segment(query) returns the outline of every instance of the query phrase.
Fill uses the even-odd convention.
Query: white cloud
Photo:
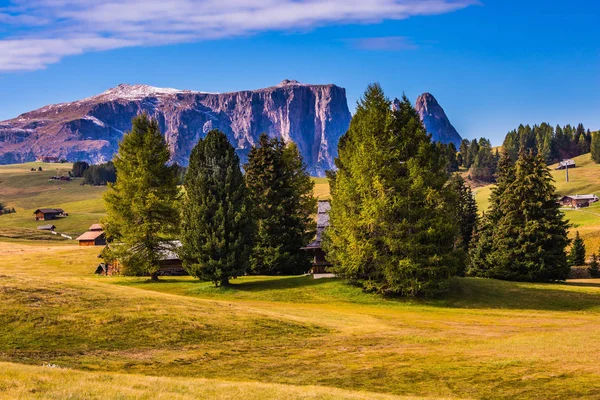
[[[478,0],[143,0],[98,1],[94,0],[14,0],[8,7],[0,7],[0,23],[9,27],[8,32],[16,32],[0,40],[0,71],[34,70],[59,61],[66,56],[132,46],[150,46],[206,40],[252,34],[267,31],[286,31],[311,28],[333,24],[358,23],[364,24],[375,23],[385,20],[400,20],[415,16],[434,15],[452,12],[476,4]],[[412,43],[400,37],[363,39],[356,42],[356,47],[406,47]]]
[[[418,45],[413,42],[410,38],[399,36],[389,36],[385,37],[376,37],[352,39],[348,42],[355,48],[362,50],[385,51],[396,51],[417,49]]]

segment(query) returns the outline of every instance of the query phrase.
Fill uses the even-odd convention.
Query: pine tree
[[[295,144],[286,145],[281,139],[269,139],[266,134],[260,136],[258,145],[251,149],[245,169],[250,205],[256,226],[250,260],[250,269],[254,274],[287,275],[305,273],[310,267],[309,253],[300,249],[314,237],[315,223],[311,216],[316,212],[316,200],[312,194],[314,184],[307,172],[301,156]]]
[[[339,142],[339,156],[336,160],[337,171],[332,187],[332,207],[330,213],[331,226],[325,233],[324,244],[328,259],[334,264],[333,270],[340,276],[363,286],[366,290],[410,296],[435,294],[447,288],[448,280],[456,271],[459,255],[454,246],[457,228],[452,216],[454,203],[451,191],[447,186],[446,160],[443,153],[432,143],[410,101],[404,96],[393,112],[379,84],[369,86],[359,103],[349,129]]]
[[[600,132],[593,132],[592,135],[591,150],[591,154],[592,160],[596,163],[600,163]]]
[[[175,168],[167,165],[170,156],[166,143],[156,120],[151,120],[145,113],[133,119],[132,131],[124,135],[114,162],[117,172],[117,181],[110,185],[104,196],[107,214],[104,224],[108,239],[114,243],[108,256],[119,259],[124,265],[126,273],[134,275],[150,274],[153,280],[158,279],[159,262],[165,250],[169,249],[169,243],[164,240],[175,235],[179,228],[179,211],[176,206],[179,198],[179,193]]]
[[[89,164],[86,162],[82,161],[78,161],[73,164],[72,171],[72,176],[75,177],[83,177],[85,171],[89,168]]]
[[[580,266],[585,265],[586,251],[584,242],[581,238],[577,230],[575,238],[572,243],[572,246],[569,255],[568,259],[570,266]]]
[[[592,253],[591,259],[588,270],[589,273],[592,278],[599,278],[600,276],[600,270],[598,256],[595,252],[593,255]]]
[[[466,256],[468,251],[479,219],[477,207],[473,193],[470,187],[466,185],[464,179],[456,173],[449,182],[449,186],[456,196],[456,201],[454,217],[458,224],[458,234],[456,243],[458,248],[462,249]],[[464,263],[457,273],[462,276],[465,272]]]
[[[497,197],[492,199],[494,203],[493,213],[487,221],[487,240],[479,245],[478,256],[484,260],[477,268],[479,275],[493,278],[522,281],[548,281],[563,280],[568,277],[569,271],[565,249],[569,241],[567,237],[568,224],[564,220],[556,199],[556,193],[550,173],[542,156],[535,156],[532,151],[522,152],[514,168],[514,180],[496,193]]]
[[[249,255],[251,234],[251,222],[247,207],[245,181],[240,168],[239,158],[224,133],[214,130],[209,132],[205,138],[200,140],[192,151],[184,183],[186,193],[183,206],[181,239],[182,243],[181,253],[185,269],[194,277],[213,282],[216,286],[229,284],[229,280],[244,274],[247,268]]]

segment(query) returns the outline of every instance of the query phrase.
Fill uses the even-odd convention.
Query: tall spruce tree
[[[600,163],[600,130],[599,132],[595,132],[590,135],[592,135],[591,146],[591,156],[592,160],[596,163]]]
[[[407,296],[432,295],[446,289],[449,277],[455,273],[460,257],[453,244],[458,227],[452,217],[453,196],[447,185],[446,158],[439,148],[432,143],[411,103],[405,96],[393,112],[390,108],[390,103],[379,84],[369,86],[359,102],[349,129],[339,142],[339,157],[335,160],[338,170],[332,183],[332,207],[330,213],[331,226],[325,233],[324,245],[335,272],[347,280],[361,284],[365,289],[382,293],[399,294]]]
[[[179,230],[179,211],[176,204],[180,198],[175,167],[167,165],[170,157],[166,143],[156,120],[150,119],[145,113],[133,119],[132,130],[124,135],[114,162],[117,172],[117,181],[110,185],[104,196],[107,213],[104,224],[108,239],[114,243],[107,257],[120,259],[125,268],[125,273],[135,275],[150,274],[153,280],[158,279],[159,263],[165,250],[169,249],[170,245],[165,239],[174,236]]]
[[[567,235],[568,225],[559,209],[553,180],[542,156],[536,156],[530,151],[522,152],[514,168],[514,180],[501,188],[496,197],[492,196],[494,208],[487,220],[485,241],[480,236],[478,245],[474,251],[477,258],[475,268],[479,275],[494,278],[521,281],[548,281],[563,280],[568,277],[569,269],[565,249],[569,242]]]
[[[191,154],[184,184],[186,192],[183,205],[181,238],[182,242],[181,254],[185,268],[191,275],[201,279],[213,282],[216,286],[229,284],[229,280],[244,274],[247,269],[250,249],[251,229],[251,221],[247,207],[245,183],[237,154],[224,133],[214,129],[195,146]]]
[[[583,240],[580,236],[579,231],[577,231],[571,247],[568,259],[570,266],[582,266],[586,264],[586,250],[585,245]]]
[[[457,247],[467,254],[479,219],[477,205],[472,191],[470,187],[466,185],[464,180],[460,175],[456,174],[449,180],[449,186],[456,196],[454,213],[454,217],[458,224],[458,233],[456,243]],[[463,263],[457,272],[461,276],[465,274],[466,265]]]
[[[312,216],[316,210],[316,201],[312,193],[314,185],[307,171],[297,147],[293,143],[286,145],[280,138],[269,139],[265,133],[259,137],[259,143],[251,149],[245,169],[245,175],[252,215],[256,226],[250,260],[250,269],[254,274],[287,275],[304,273],[310,269],[310,254],[300,249],[311,240],[315,232],[315,224]]]

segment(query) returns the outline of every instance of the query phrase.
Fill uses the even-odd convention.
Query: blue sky
[[[460,0],[185,0],[122,0],[118,2],[85,0],[0,0],[0,121],[50,103],[69,101],[93,95],[122,83],[142,83],[154,86],[220,92],[259,88],[274,85],[286,78],[308,83],[334,83],[346,88],[351,110],[369,82],[380,82],[389,97],[401,96],[404,91],[413,101],[421,92],[430,91],[438,100],[459,132],[466,138],[485,136],[500,144],[506,132],[522,123],[574,124],[579,122],[596,131],[600,127],[600,2],[589,0],[572,1]]]

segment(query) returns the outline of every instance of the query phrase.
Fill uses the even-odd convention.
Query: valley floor
[[[204,397],[226,399],[265,398],[334,399],[408,398],[600,398],[600,280],[573,281],[566,284],[526,284],[462,278],[453,280],[450,294],[440,299],[424,301],[389,299],[367,294],[336,279],[314,280],[310,277],[246,277],[235,280],[230,288],[216,288],[188,277],[163,278],[156,284],[141,278],[93,276],[98,260],[98,248],[82,248],[67,244],[13,240],[0,242],[0,398],[117,398],[180,399]]]

